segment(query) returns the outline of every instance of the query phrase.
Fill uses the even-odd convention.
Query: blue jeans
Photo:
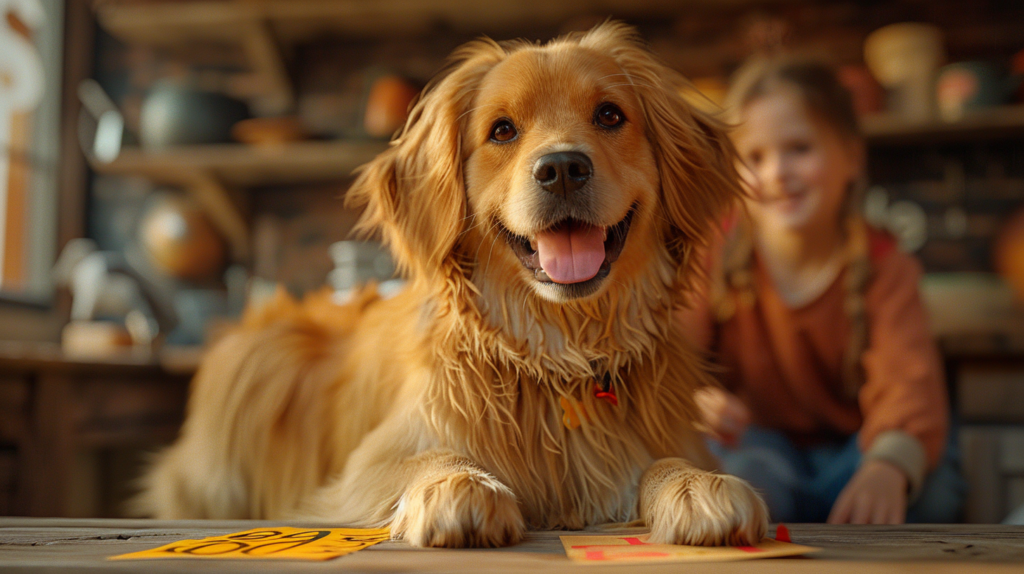
[[[834,503],[859,466],[862,456],[857,445],[857,434],[845,441],[808,448],[798,448],[781,431],[752,426],[745,433],[739,445],[730,449],[713,440],[708,440],[711,451],[721,460],[721,470],[747,480],[764,496],[774,522],[825,522]],[[908,509],[907,522],[924,523],[950,523],[958,521],[966,493],[966,484],[959,471],[959,455],[956,441],[952,439],[938,468],[928,475],[917,498]]]

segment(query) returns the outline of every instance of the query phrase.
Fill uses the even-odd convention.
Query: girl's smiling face
[[[734,139],[742,164],[739,170],[752,197],[747,206],[755,219],[774,228],[805,231],[825,225],[837,225],[850,184],[860,175],[863,165],[863,150],[859,142],[843,137],[840,132],[810,112],[796,89],[783,86],[751,101],[743,108],[741,122]]]

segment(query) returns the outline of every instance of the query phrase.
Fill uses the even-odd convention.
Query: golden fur
[[[391,147],[363,169],[347,195],[351,206],[365,206],[361,227],[385,239],[410,282],[399,295],[383,301],[369,288],[341,307],[322,294],[298,303],[282,294],[266,306],[248,311],[241,325],[211,350],[197,374],[183,434],[150,471],[138,507],[161,518],[261,518],[316,517],[356,526],[391,525],[393,535],[423,546],[495,546],[518,542],[526,528],[575,529],[606,522],[645,519],[655,541],[704,544],[755,543],[766,533],[766,506],[745,482],[706,471],[715,465],[694,428],[693,390],[709,381],[670,318],[693,274],[692,250],[703,243],[716,213],[738,194],[733,152],[719,123],[689,107],[678,94],[685,82],[642,48],[629,27],[608,22],[584,34],[570,35],[545,45],[476,41],[457,50],[448,69],[427,87]],[[634,213],[622,253],[595,291],[584,294],[535,280],[509,247],[506,232],[529,238],[552,222],[544,219],[554,200],[530,179],[530,165],[550,151],[579,150],[592,158],[594,177],[574,208],[607,227]],[[620,107],[627,121],[612,132],[595,125],[595,107],[609,100]],[[511,145],[488,141],[495,120],[512,117],[520,134]],[[572,431],[562,425],[562,397],[582,403],[582,426]],[[618,407],[593,397],[594,380],[607,373],[619,398]]]

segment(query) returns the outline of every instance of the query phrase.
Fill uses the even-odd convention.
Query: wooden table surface
[[[221,535],[261,526],[321,526],[325,524],[247,521],[162,521],[111,519],[0,518],[0,572],[261,572],[528,572],[532,574],[547,572],[642,572],[761,573],[903,573],[1024,572],[1024,527],[991,525],[917,525],[893,527],[868,526],[790,525],[792,541],[823,549],[807,557],[714,563],[683,563],[648,565],[577,565],[565,558],[558,536],[567,532],[533,532],[523,544],[499,550],[467,550],[415,549],[402,542],[386,542],[357,553],[324,562],[274,561],[186,560],[106,561],[107,557],[151,548],[182,539]]]

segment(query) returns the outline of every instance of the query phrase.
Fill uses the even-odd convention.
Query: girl
[[[917,287],[922,268],[913,258],[898,251],[892,238],[867,226],[857,209],[864,172],[865,148],[849,96],[828,67],[812,61],[778,58],[751,62],[737,73],[727,102],[737,125],[734,138],[748,195],[745,207],[709,252],[708,281],[681,317],[691,338],[720,364],[721,388],[708,388],[698,393],[698,403],[724,471],[744,478],[762,490],[775,521],[854,523],[901,523],[905,520],[955,522],[963,496],[962,482],[946,446],[949,424],[947,397],[939,355],[930,335]]]

